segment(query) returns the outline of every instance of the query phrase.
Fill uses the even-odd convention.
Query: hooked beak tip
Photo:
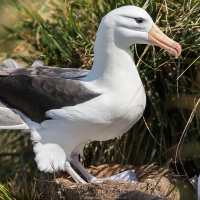
[[[173,46],[173,47],[177,52],[176,58],[177,58],[181,55],[182,49],[180,45],[176,42],[175,42]]]
[[[153,25],[150,31],[149,32],[149,39],[148,37],[149,42],[167,51],[171,54],[175,56],[177,58],[181,55],[182,49],[180,45],[178,43],[171,39],[166,35],[154,24]]]

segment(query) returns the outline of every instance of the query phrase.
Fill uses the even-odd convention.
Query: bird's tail
[[[28,127],[24,121],[23,121],[19,115],[14,112],[13,111],[11,108],[7,107],[5,103],[3,103],[0,99],[0,129],[28,129]],[[15,68],[20,68],[21,66],[15,61],[11,59],[6,59],[0,67],[0,77],[2,76],[6,76],[7,71],[5,70]]]

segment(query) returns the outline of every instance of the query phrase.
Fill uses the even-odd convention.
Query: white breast
[[[97,140],[105,140],[112,139],[118,136],[123,134],[129,130],[141,117],[144,111],[146,104],[146,97],[143,85],[141,85],[136,93],[126,96],[125,98],[121,96],[120,95],[115,98],[113,98],[112,103],[109,108],[106,105],[105,109],[107,107],[107,111],[105,110],[104,116],[110,113],[111,118],[107,119],[108,124],[105,124],[105,132],[101,132],[101,134],[95,134],[94,138],[92,139]]]

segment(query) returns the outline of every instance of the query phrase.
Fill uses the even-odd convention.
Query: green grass
[[[37,2],[33,4],[21,1],[13,1],[13,7],[18,11],[19,24],[13,28],[7,27],[10,37],[14,40],[20,41],[27,47],[26,50],[30,54],[9,54],[8,57],[19,58],[30,65],[39,55],[45,55],[45,65],[55,65],[61,67],[73,67],[90,69],[93,59],[93,47],[95,38],[95,34],[101,19],[106,13],[113,9],[124,5],[133,4],[145,8],[159,27],[170,37],[180,43],[183,49],[182,56],[176,59],[164,51],[156,47],[143,45],[134,45],[132,48],[134,58],[146,90],[147,98],[147,106],[144,115],[138,123],[126,134],[111,141],[99,142],[89,142],[85,149],[85,158],[84,162],[86,166],[91,164],[96,165],[104,163],[114,163],[140,165],[155,162],[163,166],[168,160],[179,161],[183,161],[192,158],[200,169],[200,157],[199,159],[200,145],[200,127],[199,123],[200,113],[199,107],[200,79],[199,57],[200,53],[199,42],[200,44],[200,4],[199,0],[186,1],[182,0],[160,1],[136,1],[126,0],[117,2],[113,0],[101,1],[82,0],[72,1],[62,1],[56,0],[50,1],[44,0],[43,3]],[[31,148],[30,144],[24,142],[25,139],[22,133],[8,132],[0,135],[3,139],[0,145],[0,156],[2,168],[1,167],[0,174],[8,174],[3,179],[4,183],[8,177],[16,179],[22,171],[25,172],[29,171],[30,178],[35,172],[35,164],[30,161],[34,159],[32,154],[26,162],[27,164],[24,170],[24,161],[27,157],[22,156],[24,152],[23,147]]]
[[[10,196],[9,197],[9,192],[7,188],[2,184],[0,182],[0,199],[3,200],[12,200]]]

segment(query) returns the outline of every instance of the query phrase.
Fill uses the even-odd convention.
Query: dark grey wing
[[[10,59],[5,59],[7,60],[4,60],[2,65],[0,65],[0,76],[12,75],[21,74],[25,75],[25,74],[29,75],[33,75],[50,76],[54,76],[71,79],[75,79],[83,77],[87,75],[89,71],[87,70],[80,69],[74,68],[62,68],[46,66],[43,66],[43,60],[41,59],[36,60],[31,66],[30,68],[23,68],[19,63],[14,60]]]
[[[45,112],[52,109],[58,109],[62,107],[69,106],[73,106],[82,103],[98,96],[99,94],[93,92],[84,87],[78,79],[87,75],[88,71],[87,70],[73,69],[66,69],[53,67],[41,66],[35,66],[32,68],[20,68],[20,65],[13,60],[9,59],[3,66],[0,66],[0,100],[7,104],[8,106],[19,110],[28,117],[32,120],[37,122],[41,122],[46,119]],[[4,123],[5,120],[0,123]]]
[[[76,80],[68,79],[57,76],[32,75],[28,75],[26,70],[26,73],[14,74],[5,76],[5,73],[2,77],[0,71],[0,100],[4,102],[10,106],[19,110],[27,116],[32,120],[37,122],[41,122],[46,119],[45,112],[52,109],[58,109],[62,107],[69,106],[73,106],[82,103],[100,95],[95,93],[94,93],[83,86],[80,81]]]
[[[40,74],[40,75],[57,76],[62,78],[75,79],[83,77],[87,75],[89,71],[88,70],[84,70],[75,68],[59,68],[55,67],[41,66],[37,66],[39,67],[35,67],[36,72]]]
[[[1,68],[0,66],[0,76],[21,75],[33,75],[40,76],[57,77],[69,79],[76,79],[81,78],[87,75],[89,71],[87,70],[78,69],[74,68],[61,68],[44,66],[40,66],[28,68],[6,68],[2,66]]]

